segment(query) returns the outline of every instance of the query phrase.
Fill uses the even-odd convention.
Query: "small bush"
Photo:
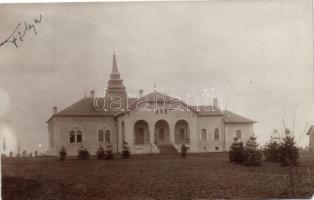
[[[107,145],[106,156],[107,159],[113,159],[114,156],[112,146],[111,145]]]
[[[59,159],[60,161],[64,161],[66,159],[67,153],[65,148],[63,146],[62,148],[59,152]]]
[[[106,155],[105,154],[104,148],[100,145],[96,153],[98,159],[104,159]]]
[[[122,158],[127,159],[130,157],[130,153],[129,148],[127,143],[125,142],[122,147]]]
[[[82,147],[80,147],[78,151],[78,158],[82,160],[85,160],[89,159],[90,155],[87,149]]]

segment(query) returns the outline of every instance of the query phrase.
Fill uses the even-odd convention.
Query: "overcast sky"
[[[23,5],[0,5],[0,43],[8,37],[19,23],[33,23],[33,19],[42,15],[42,21],[36,25],[37,35],[31,31],[27,32],[18,49],[11,43],[7,43],[0,47],[0,113],[2,134],[6,135],[10,149],[14,148],[14,137],[18,140],[22,149],[46,151],[48,142],[47,120],[52,115],[52,106],[57,105],[59,110],[75,102],[84,96],[84,92],[95,88],[97,95],[103,95],[111,70],[113,49],[116,51],[119,70],[129,93],[136,93],[141,88],[146,93],[152,91],[155,82],[159,91],[183,96],[187,93],[201,93],[205,89],[215,88],[215,92],[224,98],[227,109],[257,121],[254,129],[260,143],[267,141],[275,128],[282,130],[282,118],[290,127],[296,112],[296,134],[302,145],[306,145],[309,141],[304,132],[314,123],[313,53],[311,0],[243,1],[225,1],[219,0],[206,2],[178,2],[96,3],[37,4]]]

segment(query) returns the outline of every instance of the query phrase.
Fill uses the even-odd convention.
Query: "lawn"
[[[212,199],[245,198],[249,199],[256,198],[282,198],[293,197],[289,188],[288,168],[283,168],[278,164],[265,162],[259,167],[246,167],[229,163],[227,153],[212,153],[210,154],[190,154],[186,160],[182,159],[176,155],[169,156],[157,155],[147,155],[135,156],[127,160],[117,158],[113,160],[98,160],[94,158],[87,160],[72,159],[65,161],[59,161],[55,158],[6,159],[2,161],[2,199],[14,199],[18,200],[29,199],[67,199],[71,200],[92,199],[114,199],[119,200],[130,199]],[[296,184],[294,197],[310,198],[314,192],[314,155],[306,154],[301,156],[301,164],[298,170],[300,175],[294,177]]]

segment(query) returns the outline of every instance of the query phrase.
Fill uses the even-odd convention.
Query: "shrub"
[[[241,163],[243,162],[245,158],[244,151],[243,143],[241,142],[237,142],[237,138],[235,138],[233,143],[232,144],[230,148],[229,156],[229,160],[230,162]]]
[[[107,145],[106,156],[107,159],[112,159],[114,157],[112,147],[111,145]]]
[[[265,146],[263,150],[264,156],[265,156],[267,161],[275,162],[279,162],[280,160],[280,145],[282,145],[278,142],[276,141],[272,141],[265,145]]]
[[[78,158],[82,160],[86,160],[89,159],[90,155],[87,149],[82,147],[83,146],[81,146],[78,151]]]
[[[298,159],[299,157],[298,148],[295,146],[294,137],[290,135],[290,132],[287,128],[285,138],[283,138],[283,143],[280,145],[279,150],[280,158],[280,162],[282,165],[283,166],[294,166],[298,165]]]
[[[123,146],[122,147],[122,158],[127,159],[130,157],[130,153],[129,148],[127,142],[124,142]]]
[[[66,159],[67,153],[65,148],[63,146],[62,148],[59,152],[59,159],[60,161],[64,161]]]
[[[98,159],[104,159],[105,157],[105,153],[104,148],[100,145],[96,153]]]
[[[257,166],[261,165],[262,156],[262,152],[261,151],[258,147],[258,145],[256,141],[256,137],[252,136],[251,136],[249,140],[247,142],[246,146],[242,155],[243,155],[243,160],[245,165],[248,166]]]

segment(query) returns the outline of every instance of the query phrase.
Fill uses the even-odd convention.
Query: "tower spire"
[[[112,74],[120,73],[118,71],[118,69],[117,64],[115,50],[113,53],[113,61],[112,70]]]
[[[108,82],[107,93],[109,96],[113,94],[122,94],[126,96],[126,92],[125,87],[123,83],[123,81],[120,77],[120,74],[118,70],[117,61],[115,52],[113,52],[112,70],[110,76],[110,78]]]

